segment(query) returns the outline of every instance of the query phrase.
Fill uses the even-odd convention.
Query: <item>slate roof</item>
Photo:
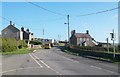
[[[83,33],[75,33],[75,36],[78,38],[92,38],[89,34]]]
[[[4,29],[2,30],[8,29],[12,31],[14,33],[19,32],[17,31],[21,31],[15,27],[16,26],[10,25],[8,26]]]

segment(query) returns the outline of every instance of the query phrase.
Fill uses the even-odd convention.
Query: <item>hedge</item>
[[[116,56],[114,59],[113,54],[114,53],[108,53],[100,52],[92,51],[86,50],[88,51],[84,50],[80,50],[66,47],[64,48],[70,52],[78,54],[80,56],[84,56],[85,57],[90,56],[98,58],[102,58],[107,59],[118,62],[120,62],[120,54],[115,54]]]
[[[40,42],[36,40],[34,41],[30,41],[30,44],[37,45],[42,45],[42,42]]]
[[[27,45],[25,41],[21,40],[16,41],[16,39],[12,38],[0,38],[1,41],[2,39],[2,47],[1,47],[3,52],[9,52],[17,50],[17,45],[19,49],[23,47],[27,47]]]
[[[83,50],[90,50],[94,51],[92,50],[101,52],[105,51],[108,51],[107,48],[108,47],[104,47],[94,46],[95,47],[87,46],[68,46],[71,48]],[[113,47],[109,47],[109,51],[112,52],[113,52]],[[118,48],[120,47],[117,48],[116,46],[116,52],[118,52]]]

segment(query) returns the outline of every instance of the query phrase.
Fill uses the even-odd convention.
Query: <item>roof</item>
[[[20,30],[16,28],[16,27],[12,25],[8,25],[5,29],[2,30],[9,29],[13,32],[15,33],[19,31],[20,31]]]
[[[92,38],[89,34],[83,33],[75,33],[75,36],[78,38]]]
[[[23,31],[24,33],[29,34],[31,33],[27,31]]]

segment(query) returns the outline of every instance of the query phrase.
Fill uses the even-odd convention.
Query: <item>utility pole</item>
[[[69,19],[70,18],[68,14],[67,17],[68,22],[63,24],[68,24],[68,43],[71,43],[69,42],[70,34],[70,30]]]
[[[115,59],[115,44],[114,43],[115,39],[114,28],[112,33],[110,33],[111,35],[111,40],[113,40],[113,49],[114,53],[113,56]]]
[[[68,22],[68,43],[70,43],[69,39],[70,37],[70,31],[69,20],[69,15],[67,16]]]
[[[107,42],[107,48],[109,54],[109,40],[110,39],[106,38]]]

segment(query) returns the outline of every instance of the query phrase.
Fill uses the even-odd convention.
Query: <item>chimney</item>
[[[86,34],[89,34],[89,30],[86,30]]]
[[[15,24],[12,25],[15,26]]]
[[[21,27],[21,31],[24,31],[24,27]]]
[[[12,25],[12,21],[10,21],[10,25]]]
[[[72,30],[71,32],[71,36],[72,35],[76,33],[75,30]]]
[[[30,34],[33,35],[33,33]]]
[[[29,32],[29,29],[25,30],[28,32]]]

